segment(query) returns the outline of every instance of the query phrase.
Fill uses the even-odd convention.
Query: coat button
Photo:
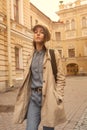
[[[46,67],[43,67],[43,69],[46,69]]]
[[[43,80],[43,83],[45,83],[45,80]]]

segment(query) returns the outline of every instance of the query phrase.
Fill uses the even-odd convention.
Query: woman
[[[39,130],[37,129],[44,130],[54,130],[54,127],[60,123],[64,122],[66,119],[64,111],[63,103],[64,91],[65,82],[65,78],[62,66],[61,59],[57,50],[54,50],[56,60],[57,68],[57,80],[55,83],[55,79],[54,77],[52,68],[51,63],[51,57],[48,49],[46,48],[45,43],[50,40],[50,33],[47,27],[37,24],[39,25],[35,25],[33,29],[34,36],[33,40],[34,50],[29,56],[28,60],[28,64],[24,76],[25,74],[23,82],[18,94],[15,106],[14,115],[14,119],[15,123],[22,123],[27,116],[27,126],[26,130]]]

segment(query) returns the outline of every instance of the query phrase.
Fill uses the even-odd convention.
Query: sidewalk
[[[77,123],[74,128],[74,130],[87,130],[87,107],[79,121]]]
[[[82,120],[83,114],[84,116],[85,111],[87,108],[87,77],[68,77],[66,81],[65,96],[65,109],[67,117],[67,121],[64,124],[57,127],[56,130],[87,130],[87,126],[85,129],[81,129],[81,126],[83,122],[84,122],[84,117]],[[85,116],[87,116],[86,113]],[[82,123],[78,123],[81,122],[82,122]],[[78,125],[80,124],[80,126]]]
[[[13,115],[14,107],[15,102],[18,90],[19,89],[12,89],[4,93],[0,93],[0,130],[25,130],[25,126],[26,128],[25,124],[27,124],[25,122],[22,124],[14,124],[12,120],[13,119]]]
[[[67,119],[67,121],[65,123],[58,126],[57,126],[55,130],[86,130],[87,128],[87,77],[67,77],[66,81],[65,94],[65,103],[64,101],[65,108]],[[0,130],[25,130],[26,125],[26,121],[22,124],[14,125],[12,121],[13,115],[13,111],[16,98],[17,92],[18,91],[16,88],[15,90],[6,92],[7,93],[0,93]]]
[[[4,113],[8,112],[12,112],[13,111],[16,98],[17,92],[18,90],[17,89],[13,89],[11,88],[10,90],[6,92],[0,93],[0,114],[2,112],[6,112]]]

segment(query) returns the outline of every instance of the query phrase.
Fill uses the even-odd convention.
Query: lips
[[[36,39],[40,39],[40,37],[36,37]]]
[[[42,39],[40,37],[36,37],[37,41],[38,40]]]

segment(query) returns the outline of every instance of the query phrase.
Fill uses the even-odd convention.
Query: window
[[[30,24],[32,30],[32,16],[30,16]]]
[[[87,56],[87,44],[85,44],[84,47],[84,56]]]
[[[60,41],[61,39],[61,32],[55,32],[56,41]]]
[[[22,52],[22,48],[20,47],[15,47],[15,61],[16,69],[23,69],[23,65]]]
[[[68,49],[68,56],[71,57],[75,57],[75,49],[73,47],[72,49]]]
[[[82,20],[82,28],[86,27],[86,17],[83,17]]]
[[[38,20],[35,20],[35,25],[38,24]]]
[[[66,30],[70,30],[70,23],[67,19],[66,24]]]
[[[59,53],[62,58],[62,50],[58,50]]]
[[[15,47],[15,60],[16,68],[19,68],[19,48]]]
[[[24,24],[23,17],[23,0],[11,0],[11,19],[12,19],[19,23]]]
[[[72,30],[75,29],[75,20],[73,18],[71,21],[71,28]]]
[[[18,4],[18,0],[14,0],[14,20],[18,22],[19,22],[19,11]]]

